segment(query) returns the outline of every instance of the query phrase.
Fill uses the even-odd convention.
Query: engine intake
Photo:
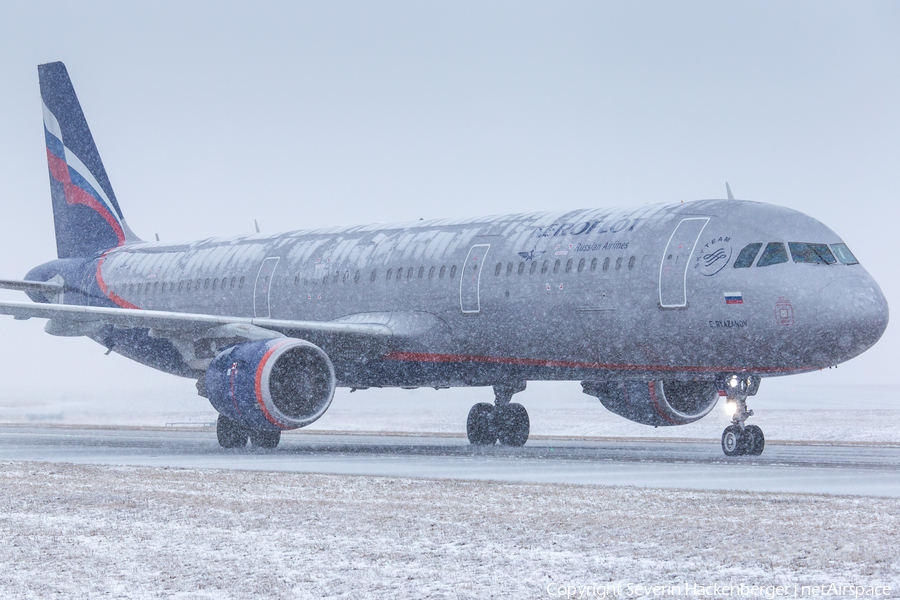
[[[714,382],[703,381],[687,382],[671,380],[657,380],[646,382],[631,381],[617,382],[598,382],[582,381],[583,393],[597,397],[608,410],[632,421],[648,425],[659,426],[684,425],[698,420],[708,414],[714,407],[718,399],[718,385]]]
[[[321,348],[304,340],[289,338],[240,343],[227,349],[213,359],[207,370],[205,382],[207,395],[214,409],[249,429],[266,430],[294,429],[308,425],[322,416],[330,405],[335,389],[334,368],[329,358]]]

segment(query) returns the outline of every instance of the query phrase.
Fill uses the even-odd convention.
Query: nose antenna
[[[735,198],[730,187],[729,183],[726,181],[726,186],[727,198],[730,200],[734,200]]]

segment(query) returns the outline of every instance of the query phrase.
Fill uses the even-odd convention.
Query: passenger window
[[[585,259],[583,258],[579,261],[577,269],[578,272],[582,272],[584,270],[585,266]]]
[[[840,262],[847,265],[853,265],[858,264],[858,261],[849,249],[845,243],[831,244],[831,247]]]
[[[359,283],[361,272],[358,270],[357,270],[354,277],[354,283]]]
[[[444,266],[442,266],[439,272],[439,279],[443,279],[445,275],[446,267]]]
[[[208,277],[204,282],[204,288],[202,289],[206,290],[209,288],[210,280]]]
[[[549,267],[549,261],[544,261],[541,268],[541,274],[545,274],[548,271]]]
[[[424,275],[424,267],[420,267],[418,271],[417,277],[418,279],[422,279]]]
[[[336,270],[334,273],[333,278],[333,283],[337,283],[339,279],[340,275],[339,271]]]
[[[189,292],[191,291],[191,283],[192,283],[189,279],[186,283],[186,291]]]
[[[178,292],[182,292],[183,290],[184,281],[182,279],[179,283],[178,288]]]
[[[834,264],[836,260],[826,244],[808,243],[789,242],[788,246],[795,263],[830,264]]]
[[[598,260],[599,259],[596,258],[592,259],[590,268],[591,272],[597,271],[596,270],[598,264]]]
[[[239,281],[238,287],[240,288],[238,289],[242,288],[245,280],[246,279],[242,276]]]
[[[215,290],[217,289],[218,279],[219,278],[214,278],[213,282],[212,289]]]
[[[751,243],[744,247],[740,252],[734,263],[733,268],[746,268],[750,267],[762,247],[762,243]]]
[[[561,261],[558,259],[557,259],[554,264],[553,271],[554,274],[558,272],[559,270],[560,265]]]
[[[347,280],[349,276],[349,270],[345,271],[342,278],[342,282],[345,283]]]
[[[502,269],[502,263],[497,263],[495,270],[495,276],[499,276]]]
[[[299,279],[300,281],[299,275],[297,275],[295,277],[294,284],[296,287],[299,283]]]
[[[566,268],[565,269],[566,273],[570,273],[572,269],[573,265],[573,260],[569,259],[566,264]]]
[[[536,262],[532,262],[531,265],[529,272],[530,275],[533,275],[536,270],[537,266],[537,264]]]
[[[455,265],[451,267],[450,272],[450,276],[452,279],[455,275],[457,270],[457,268]]]
[[[410,267],[407,272],[407,278],[408,280],[411,279],[414,272],[414,268],[412,267]]]
[[[393,271],[392,269],[388,269],[386,276],[386,280],[390,281],[392,278]]]
[[[235,287],[236,279],[237,278],[233,277],[231,278],[230,287],[233,288]]]
[[[509,262],[511,263],[508,263],[506,271],[506,275],[509,276],[511,275],[513,268],[513,263]]]
[[[518,268],[518,275],[520,275],[520,276],[524,273],[525,265],[524,261],[521,261]]]
[[[610,265],[610,257],[606,257],[604,261],[602,269],[604,272],[608,270]]]
[[[628,270],[633,270],[636,261],[636,257],[635,256],[631,256],[628,263]]]
[[[142,285],[140,282],[137,286],[137,293],[140,294],[142,289]]]
[[[429,276],[428,274],[429,279],[433,279],[433,277],[435,272],[435,268],[433,265],[429,270]]]
[[[768,243],[762,255],[757,263],[757,267],[763,267],[788,262],[788,256],[784,244],[779,242],[771,242],[773,243]]]
[[[370,276],[370,282],[375,282],[377,275],[377,270],[373,269],[373,270]]]
[[[623,260],[622,257],[618,257],[616,263],[616,269],[617,271],[621,269],[622,264]]]
[[[327,284],[329,276],[327,274],[323,276],[322,284],[325,285]]]

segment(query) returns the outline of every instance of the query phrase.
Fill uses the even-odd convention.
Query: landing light
[[[739,384],[739,380],[737,376],[732,376],[729,382],[730,387],[735,388],[737,388]]]
[[[737,403],[734,401],[727,401],[724,405],[723,409],[727,416],[732,416],[736,413],[737,409]]]

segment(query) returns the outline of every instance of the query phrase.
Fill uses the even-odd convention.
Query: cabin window
[[[370,276],[370,282],[375,282],[377,275],[377,270],[373,269]]]
[[[502,263],[497,263],[495,270],[495,276],[499,276],[501,272],[502,268]]]
[[[757,263],[757,267],[763,267],[788,262],[788,256],[784,244],[780,242],[771,242],[773,243],[768,243],[762,255]]]
[[[794,263],[833,264],[837,261],[826,244],[812,243],[789,242],[789,247]]]
[[[428,278],[432,280],[435,272],[435,267],[433,266],[431,266],[429,270]]]
[[[509,262],[511,263],[508,263],[506,271],[506,275],[509,276],[512,274],[513,268],[513,263]]]
[[[158,281],[156,282],[154,282],[153,287],[154,292],[156,292],[158,291],[158,287],[159,283]]]
[[[549,268],[549,261],[544,261],[541,268],[541,274],[546,274]]]
[[[570,273],[572,271],[573,265],[573,260],[569,259],[566,264],[566,273]]]
[[[333,283],[338,283],[340,276],[339,270],[338,272],[337,269],[334,273],[333,278]]]
[[[420,267],[418,271],[417,276],[418,279],[422,279],[424,276],[424,267]]]
[[[235,277],[232,277],[230,283],[230,287],[233,288],[235,287],[236,279]]]
[[[347,280],[349,276],[349,271],[345,271],[342,278],[342,282],[345,283]]]
[[[443,279],[445,274],[446,268],[445,266],[442,266],[439,272],[439,279]]]
[[[762,247],[763,243],[751,243],[744,247],[740,252],[734,263],[733,268],[749,268],[752,264]]]
[[[610,257],[606,257],[604,261],[602,269],[604,272],[609,270],[610,262]]]
[[[393,271],[392,269],[388,269],[386,276],[386,280],[390,281],[392,278]]]
[[[529,272],[530,275],[533,275],[535,272],[537,267],[537,263],[536,262],[532,262],[531,265]]]
[[[579,261],[578,265],[577,270],[579,273],[583,271],[585,267],[585,259],[583,258]]]
[[[204,286],[203,289],[206,290],[209,288],[210,280],[208,277],[204,282]]]
[[[182,292],[183,290],[184,282],[185,281],[181,280],[178,285],[178,292]]]
[[[628,270],[633,270],[634,267],[636,262],[636,258],[635,256],[631,256],[628,263]]]
[[[858,264],[858,261],[849,249],[846,244],[840,243],[836,244],[832,244],[831,248],[841,263],[848,265],[853,265]]]
[[[239,281],[238,288],[239,286],[239,289],[243,287],[245,281],[245,277],[243,276],[242,276]]]
[[[295,275],[294,284],[295,286],[299,285],[299,279],[300,281],[299,275]]]
[[[400,281],[402,278],[403,273],[403,269],[402,267],[397,269],[397,281]]]
[[[361,273],[359,270],[357,270],[354,277],[354,283],[358,283],[360,279]]]
[[[328,274],[327,274],[323,276],[322,284],[325,285],[327,284],[329,276]]]
[[[597,266],[598,264],[598,260],[597,258],[593,258],[591,262],[590,271],[592,272],[596,271]]]
[[[455,277],[457,270],[457,266],[455,265],[453,265],[450,270],[450,278],[451,278]]]
[[[203,280],[199,279],[195,281],[195,290],[198,291],[200,290],[201,281]]]
[[[142,289],[142,285],[140,282],[137,286],[137,293],[140,294]]]
[[[192,283],[191,280],[187,280],[186,283],[186,292],[190,292]]]
[[[213,281],[213,285],[212,289],[215,290],[217,289],[218,282],[218,278],[214,278]]]
[[[622,257],[618,257],[616,263],[616,269],[617,271],[621,269],[622,264],[623,260]]]
[[[518,271],[518,275],[520,275],[520,276],[524,273],[525,265],[524,261],[523,261],[519,263]]]
[[[556,273],[558,273],[561,262],[559,259],[557,259],[554,264],[553,271],[554,275]]]

